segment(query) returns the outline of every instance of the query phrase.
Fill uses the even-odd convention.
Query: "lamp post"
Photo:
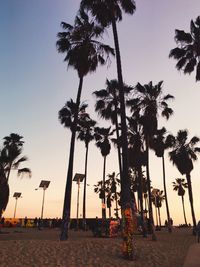
[[[77,231],[78,229],[79,215],[79,196],[80,186],[80,182],[82,182],[85,177],[85,176],[84,174],[76,173],[74,177],[73,181],[76,181],[78,186],[77,199]]]
[[[17,202],[18,198],[22,197],[21,196],[21,193],[17,192],[15,192],[13,196],[16,200],[15,205],[14,213],[14,217],[12,218],[15,218],[17,206]]]
[[[50,183],[50,181],[42,180],[40,183],[39,188],[34,189],[37,190],[40,188],[43,189],[43,197],[42,202],[41,217],[41,221],[43,218],[44,205],[45,195],[45,191],[48,187]]]

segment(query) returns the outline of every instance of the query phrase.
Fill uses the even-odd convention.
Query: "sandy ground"
[[[135,242],[137,259],[132,262],[124,260],[121,256],[121,246],[122,242],[120,237],[114,238],[94,238],[91,232],[74,231],[70,231],[70,237],[68,241],[59,241],[59,229],[51,229],[39,231],[38,229],[11,228],[1,230],[5,233],[0,235],[0,267],[41,267],[45,266],[54,267],[122,267],[130,266],[139,267],[182,267],[188,250],[190,245],[196,242],[195,238],[190,229],[174,229],[172,234],[169,234],[164,228],[161,232],[157,232],[158,241],[151,241],[151,237],[145,238],[141,236],[135,236]]]

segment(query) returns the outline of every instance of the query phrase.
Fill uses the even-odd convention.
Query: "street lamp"
[[[37,190],[40,188],[43,189],[43,197],[42,204],[41,217],[41,221],[43,218],[43,214],[44,206],[45,192],[45,191],[48,187],[50,183],[50,181],[42,180],[40,183],[39,188],[34,189]]]
[[[85,176],[84,174],[76,173],[74,177],[73,181],[76,181],[78,185],[77,201],[77,229],[78,231],[78,226],[79,214],[78,216],[79,210],[79,197],[80,183],[81,182],[84,180]]]
[[[17,192],[15,192],[13,196],[16,200],[14,212],[14,219],[16,214],[17,202],[18,198],[22,197],[21,196],[21,193]]]

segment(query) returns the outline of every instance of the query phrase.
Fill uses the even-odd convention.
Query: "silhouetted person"
[[[34,222],[34,227],[37,227],[38,221],[37,217],[35,217]]]
[[[2,227],[4,227],[5,218],[3,217],[2,216],[1,223]]]
[[[38,220],[38,230],[42,230],[41,229],[42,224],[41,226],[42,222],[41,218],[40,217]]]
[[[26,228],[28,220],[27,217],[25,217],[24,222],[24,227]]]

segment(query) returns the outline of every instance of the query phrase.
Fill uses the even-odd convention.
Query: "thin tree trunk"
[[[118,211],[118,203],[117,196],[117,192],[115,190],[115,197],[116,211],[116,218],[118,219],[119,218]]]
[[[161,218],[160,211],[160,207],[158,207],[158,211],[159,225],[161,229]]]
[[[151,196],[151,189],[149,169],[149,138],[150,137],[146,136],[146,144],[147,160],[146,170],[147,180],[148,190],[149,206],[149,217],[151,228],[152,236],[152,240],[155,241],[157,240],[157,237],[156,237],[154,224],[153,217],[152,203]]]
[[[79,81],[79,85],[78,90],[76,102],[76,111],[74,115],[74,119],[73,123],[71,139],[70,146],[68,169],[66,185],[65,192],[64,205],[63,209],[62,224],[61,231],[60,240],[63,241],[68,239],[68,229],[70,220],[71,202],[72,183],[73,169],[74,154],[75,146],[76,129],[78,120],[78,116],[80,101],[82,89],[83,81],[83,77],[81,77]]]
[[[166,184],[165,170],[165,166],[164,153],[162,157],[163,174],[163,180],[164,192],[165,196],[166,210],[167,214],[168,226],[168,232],[170,233],[172,232],[172,228],[171,224],[170,215],[168,203],[167,193]]]
[[[112,25],[116,54],[117,70],[119,86],[119,94],[121,113],[121,126],[122,148],[122,166],[121,189],[121,205],[123,225],[123,233],[124,233],[123,237],[124,243],[123,242],[124,248],[124,257],[131,259],[133,259],[134,255],[133,244],[133,232],[130,227],[133,223],[133,208],[131,203],[130,180],[128,173],[129,166],[128,161],[128,150],[127,131],[126,118],[125,103],[123,87],[123,82],[121,62],[120,52],[119,45],[117,30],[115,18],[113,13],[112,21]],[[130,213],[130,219],[124,214]],[[127,209],[127,213],[125,213],[126,208]]]
[[[90,144],[86,143],[86,147],[85,162],[85,174],[84,185],[83,200],[83,230],[86,231],[86,195],[87,179],[87,169],[88,155],[89,145]]]
[[[187,225],[186,215],[185,210],[184,200],[184,196],[182,194],[181,198],[182,196],[182,201],[183,211],[185,223]]]
[[[155,209],[156,221],[156,229],[158,226],[158,218],[157,207],[155,205]]]
[[[197,233],[195,232],[196,230],[196,221],[194,209],[193,202],[193,195],[192,191],[191,178],[190,174],[186,174],[186,177],[188,185],[188,191],[190,203],[191,209],[192,218],[193,222],[193,234]]]
[[[141,165],[138,169],[138,184],[139,182],[138,190],[138,194],[140,203],[140,207],[141,221],[142,227],[143,237],[146,237],[147,235],[145,223],[144,216],[143,202],[143,198],[142,194],[143,190],[142,185],[142,170]]]
[[[105,220],[106,218],[106,205],[105,190],[105,179],[106,165],[106,156],[104,156],[103,172],[103,188],[104,196],[102,200],[102,219]]]
[[[122,166],[121,151],[119,141],[120,137],[119,132],[119,127],[117,115],[117,107],[116,102],[115,104],[115,122],[116,128],[117,144],[118,158],[119,164],[120,178],[121,180],[122,174]],[[117,101],[116,98],[116,94],[114,94],[114,96],[115,102]]]
[[[109,207],[109,218],[111,218],[111,207]]]

